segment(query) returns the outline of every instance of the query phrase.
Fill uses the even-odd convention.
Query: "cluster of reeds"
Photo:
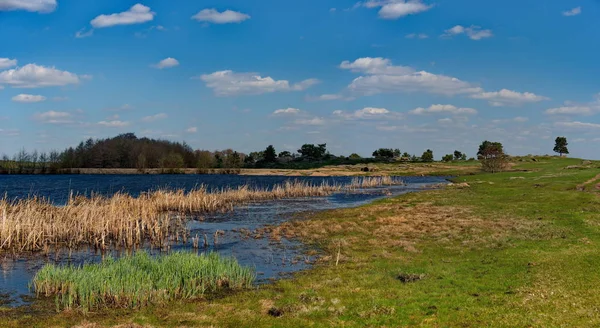
[[[399,177],[383,176],[371,176],[367,177],[354,177],[348,187],[353,189],[362,188],[373,188],[385,186],[399,185],[403,185],[404,181]]]
[[[205,294],[225,289],[236,290],[251,287],[255,279],[254,270],[242,266],[233,258],[224,258],[215,253],[198,255],[193,253],[179,252],[153,257],[144,252],[115,259],[109,257],[97,264],[87,264],[78,267],[70,266],[62,267],[50,264],[43,267],[33,279],[32,287],[38,295],[56,296],[57,310],[79,308],[85,312],[102,307],[136,308],[152,304],[158,304],[177,299],[192,299],[201,297]]]
[[[289,181],[268,189],[255,188],[244,186],[234,189],[230,188],[209,192],[204,185],[188,192],[181,190],[161,190],[145,193],[137,197],[121,193],[106,197],[97,194],[90,197],[71,196],[65,206],[56,206],[47,199],[36,197],[25,199],[10,200],[6,198],[0,200],[0,250],[25,251],[47,251],[51,248],[66,247],[71,249],[87,245],[101,250],[117,247],[133,248],[148,242],[153,245],[162,247],[172,241],[187,241],[187,232],[185,226],[186,215],[231,211],[235,205],[249,202],[299,197],[324,196],[343,190],[344,186],[324,183],[317,185],[296,181]]]

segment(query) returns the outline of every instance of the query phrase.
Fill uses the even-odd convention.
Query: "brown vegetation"
[[[342,186],[326,184],[315,185],[299,182],[287,182],[268,190],[264,190],[243,186],[236,189],[226,189],[211,193],[203,186],[187,193],[182,190],[173,191],[163,190],[146,193],[136,197],[120,193],[107,198],[96,194],[89,198],[73,195],[65,206],[56,206],[46,199],[36,197],[28,199],[12,200],[0,199],[0,250],[33,251],[47,251],[50,247],[65,246],[71,248],[88,245],[99,249],[106,249],[112,246],[129,248],[141,245],[147,241],[157,246],[163,246],[171,240],[186,240],[185,219],[182,215],[189,215],[232,210],[234,205],[248,202],[298,197],[325,196],[342,189]]]

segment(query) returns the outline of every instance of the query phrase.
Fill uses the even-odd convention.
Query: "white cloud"
[[[47,13],[51,13],[56,9],[57,5],[57,0],[0,0],[0,11],[6,11],[23,10],[31,12]]]
[[[169,57],[160,61],[160,62],[152,66],[159,69],[170,68],[174,67],[179,66],[179,61],[174,58]]]
[[[409,67],[403,66],[393,66],[390,60],[385,58],[379,57],[374,58],[370,57],[366,57],[357,59],[353,62],[348,61],[344,61],[340,64],[339,68],[349,70],[353,72],[369,74],[376,75],[374,74],[402,75],[414,73],[415,70]]]
[[[29,64],[22,67],[1,72],[0,75],[0,84],[7,84],[14,87],[27,88],[32,88],[56,86],[63,86],[71,84],[77,84],[81,81],[78,75],[65,71],[58,70],[54,67],[39,66],[35,64]]]
[[[82,29],[76,32],[75,37],[76,38],[85,38],[93,36],[94,30],[95,29],[90,29],[86,31],[86,28],[82,28]]]
[[[575,130],[585,130],[596,129],[600,129],[600,124],[594,123],[581,122],[577,121],[574,121],[570,122],[558,122],[554,123],[555,127],[566,128],[572,129]]]
[[[130,123],[125,121],[115,120],[111,120],[113,121],[101,121],[97,123],[98,125],[106,127],[115,128],[126,127],[130,125]]]
[[[415,34],[417,33],[410,33],[405,36],[405,38],[412,39],[427,39],[429,36],[427,34],[423,33]]]
[[[240,23],[251,18],[251,16],[243,13],[230,10],[226,10],[222,12],[220,12],[215,9],[204,9],[196,14],[191,18],[197,21],[217,24]]]
[[[4,58],[0,58],[0,69],[5,69],[16,66],[17,64],[17,60],[15,59]]]
[[[164,113],[160,113],[155,115],[149,116],[147,116],[143,118],[142,119],[143,122],[153,122],[158,120],[162,120],[168,118],[168,115]]]
[[[492,37],[493,35],[492,31],[488,29],[481,29],[481,27],[473,25],[469,27],[465,27],[460,25],[457,25],[445,31],[445,34],[441,35],[444,37],[451,37],[456,35],[465,34],[472,40],[479,40]]]
[[[397,19],[408,15],[412,15],[427,11],[433,7],[432,5],[428,5],[424,4],[421,0],[370,0],[366,2],[365,1],[364,6],[368,8],[381,8],[378,13],[380,18],[385,19]]]
[[[95,18],[91,21],[91,25],[95,28],[103,28],[115,26],[120,25],[128,25],[145,23],[154,19],[155,13],[151,11],[150,7],[137,3],[128,10],[124,12],[111,14],[107,15],[100,15]]]
[[[345,61],[339,67],[343,69],[348,69],[354,72],[360,72],[366,74],[355,79],[348,87],[350,91],[364,95],[371,95],[388,92],[413,92],[422,91],[437,94],[441,94],[450,96],[458,94],[473,93],[482,92],[481,88],[475,86],[467,82],[449,76],[433,74],[425,71],[416,71],[409,67],[392,65],[390,59],[365,57],[358,59],[353,62]]]
[[[435,104],[437,105],[432,105],[428,108],[424,108],[420,107],[410,111],[411,114],[420,115],[428,114],[449,113],[455,115],[473,115],[477,114],[477,110],[470,108],[459,108],[455,106],[450,105]]]
[[[237,73],[230,70],[220,71],[209,74],[202,75],[198,78],[205,82],[207,87],[212,88],[216,95],[221,96],[250,95],[258,95],[267,93],[287,91],[302,91],[319,82],[317,79],[309,79],[292,85],[286,80],[275,80],[270,77],[262,77],[256,73]]]
[[[301,110],[296,108],[288,108],[284,109],[279,109],[275,110],[272,114],[273,116],[277,116],[296,115],[302,112],[301,111]]]
[[[399,119],[403,116],[400,113],[392,112],[387,109],[383,108],[366,107],[362,109],[352,112],[348,112],[340,110],[336,110],[331,114],[335,117],[347,120],[378,120],[376,119],[385,120],[390,120]]]
[[[342,95],[336,94],[324,94],[316,98],[318,100],[326,101],[343,99],[344,98]]]
[[[48,124],[64,124],[73,123],[71,114],[67,112],[47,111],[48,112],[38,113],[34,114],[34,119],[43,123]]]
[[[582,13],[582,11],[581,7],[576,7],[570,10],[562,12],[563,16],[574,16],[578,15]]]
[[[594,113],[594,109],[592,107],[588,106],[562,106],[564,107],[551,108],[546,110],[545,113],[549,115],[590,115]]]
[[[197,127],[191,127],[185,130],[187,131],[185,132],[190,133],[197,133],[198,129]]]
[[[13,96],[12,101],[16,102],[25,103],[31,103],[42,102],[46,100],[46,97],[40,95],[20,94],[14,97]]]
[[[295,124],[302,125],[312,125],[314,126],[323,125],[325,124],[325,120],[321,118],[317,117],[315,117],[311,119],[299,119],[294,121]]]
[[[488,100],[492,106],[503,106],[510,105],[514,106],[521,105],[527,103],[534,103],[550,99],[543,96],[537,95],[533,93],[527,92],[522,93],[506,89],[502,89],[502,90],[494,92],[481,92],[470,96],[471,98],[478,99]]]

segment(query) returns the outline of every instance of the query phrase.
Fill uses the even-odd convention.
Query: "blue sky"
[[[143,136],[188,142],[194,148],[213,150],[231,148],[248,153],[273,144],[278,151],[297,150],[302,143],[327,143],[331,153],[369,155],[375,148],[388,147],[419,154],[430,147],[438,158],[457,149],[473,156],[484,139],[503,142],[508,152],[515,155],[551,153],[555,136],[567,136],[572,156],[600,159],[600,65],[596,64],[600,53],[600,2],[589,0],[516,1],[416,0],[316,0],[302,1],[258,0],[187,1],[0,0],[0,153],[13,154],[23,147],[43,151],[66,148],[85,138],[104,138],[131,131]]]

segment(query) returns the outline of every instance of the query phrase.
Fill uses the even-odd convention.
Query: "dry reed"
[[[325,183],[317,185],[296,181],[289,181],[267,190],[243,186],[236,189],[231,188],[210,192],[203,186],[189,192],[162,190],[144,193],[137,197],[121,193],[108,197],[97,195],[86,197],[72,195],[65,206],[55,206],[50,200],[38,197],[26,199],[9,200],[5,197],[0,200],[0,252],[9,250],[14,252],[35,251],[47,251],[51,248],[66,247],[70,249],[87,246],[102,250],[121,247],[132,248],[141,246],[147,242],[160,247],[167,245],[172,241],[187,241],[186,216],[207,213],[232,211],[235,205],[256,201],[272,200],[297,197],[326,196],[332,193],[342,191],[346,186]]]

